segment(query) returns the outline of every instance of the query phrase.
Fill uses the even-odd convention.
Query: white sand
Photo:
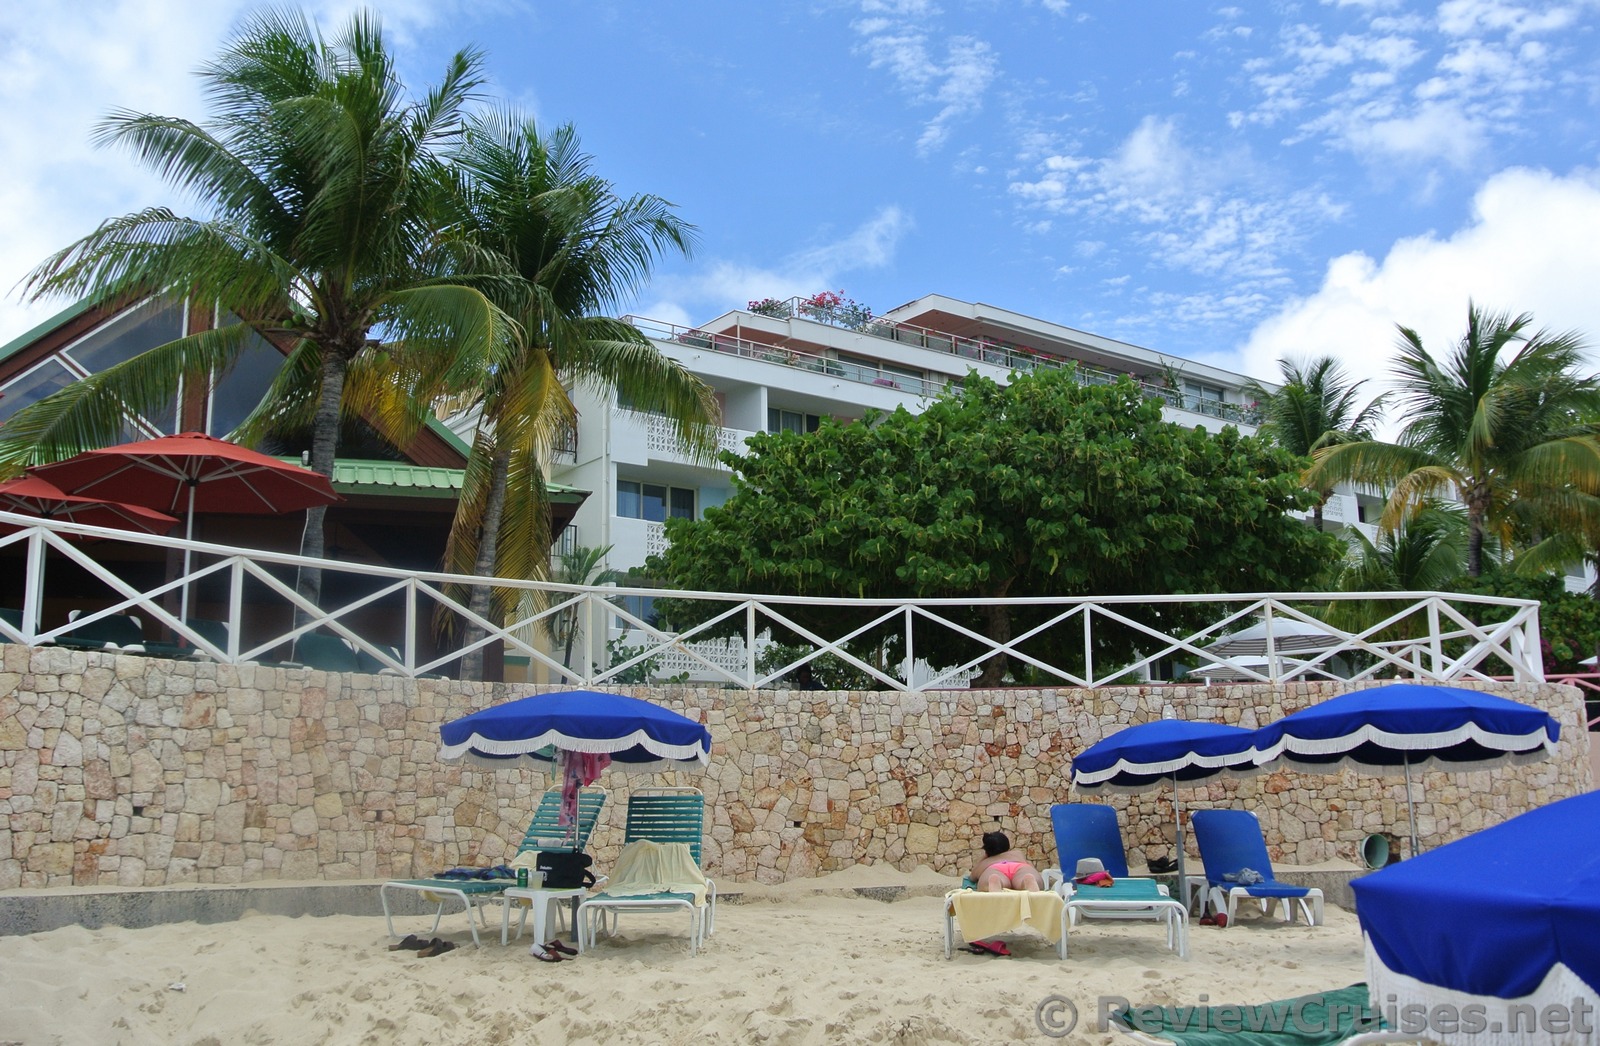
[[[1050,993],[1065,995],[1084,1015],[1071,1043],[1129,1042],[1119,1035],[1086,1031],[1099,994],[1122,995],[1137,1003],[1258,1002],[1344,986],[1364,978],[1355,916],[1329,906],[1323,927],[1246,918],[1226,931],[1191,923],[1191,959],[1186,963],[1165,949],[1163,932],[1152,922],[1094,922],[1072,930],[1065,964],[1042,938],[1024,931],[1007,938],[1015,957],[942,956],[942,899],[920,895],[891,903],[815,892],[823,887],[948,883],[924,871],[901,875],[873,868],[772,888],[742,904],[720,904],[715,935],[696,958],[687,953],[686,916],[624,916],[621,933],[580,958],[554,965],[532,960],[525,945],[499,946],[498,925],[474,951],[463,916],[447,915],[442,931],[462,948],[430,959],[388,950],[382,917],[248,917],[236,923],[89,930],[74,928],[0,940],[0,1045],[312,1043],[496,1044],[759,1042],[789,1044],[1050,1042],[1035,1027],[1035,1007]],[[423,933],[430,920],[408,917],[396,930]]]

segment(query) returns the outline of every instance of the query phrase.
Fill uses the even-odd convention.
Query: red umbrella
[[[45,479],[29,475],[0,484],[0,510],[19,514],[113,529],[136,530],[158,535],[166,533],[179,522],[175,517],[136,505],[67,494]]]
[[[186,515],[186,538],[191,538],[195,511],[244,514],[274,514],[291,512],[340,500],[325,476],[199,432],[187,432],[88,451],[62,461],[35,467],[32,471],[73,494],[127,502]],[[185,549],[184,573],[188,574],[190,553]],[[185,584],[182,613],[187,615],[187,588]]]

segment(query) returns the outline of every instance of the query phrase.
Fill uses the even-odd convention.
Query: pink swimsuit
[[[1024,866],[1026,862],[1018,861],[1004,861],[991,864],[985,872],[992,871],[998,872],[1008,880],[1012,878],[1020,868]]]

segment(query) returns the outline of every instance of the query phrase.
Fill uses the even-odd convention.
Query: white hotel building
[[[746,438],[758,431],[813,430],[823,418],[858,420],[869,409],[917,408],[971,371],[1003,382],[1012,373],[1075,362],[1084,381],[1110,381],[1129,374],[1153,397],[1163,399],[1168,420],[1218,430],[1230,423],[1252,433],[1259,418],[1245,389],[1246,376],[987,305],[930,294],[869,319],[848,310],[796,298],[761,311],[733,310],[696,329],[631,317],[662,351],[710,384],[722,408],[721,447],[742,452]],[[614,547],[606,566],[625,571],[665,548],[663,520],[671,515],[695,518],[732,496],[732,474],[717,464],[695,463],[677,448],[663,419],[621,408],[613,401],[580,392],[576,397],[580,415],[575,444],[554,463],[551,481],[592,492],[562,539],[562,546]],[[1372,536],[1381,498],[1340,492],[1324,508],[1325,527],[1358,523]]]

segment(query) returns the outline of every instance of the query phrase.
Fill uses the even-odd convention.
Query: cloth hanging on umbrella
[[[593,783],[611,762],[611,757],[606,753],[564,752],[561,761],[563,769],[562,805],[557,824],[564,826],[575,824],[578,816],[580,788]]]

